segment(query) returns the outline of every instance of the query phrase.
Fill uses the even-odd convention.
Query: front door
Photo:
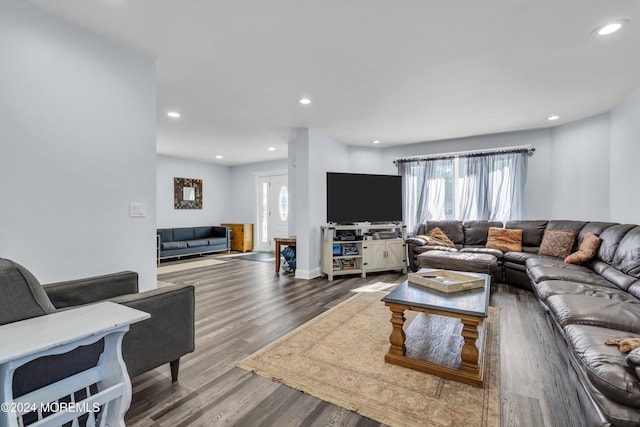
[[[289,212],[288,175],[283,174],[279,175],[263,176],[258,178],[258,243],[257,247],[258,251],[273,251],[275,247],[273,240],[276,237],[289,237],[288,224]]]

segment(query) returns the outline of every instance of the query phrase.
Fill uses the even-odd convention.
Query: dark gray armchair
[[[172,382],[177,380],[180,357],[194,351],[194,287],[190,285],[175,285],[138,293],[138,273],[127,271],[108,275],[41,286],[32,274],[22,266],[9,260],[0,258],[0,325],[48,314],[56,310],[108,300],[149,313],[152,317],[132,326],[123,339],[122,352],[130,378],[167,363],[170,363]],[[73,374],[74,365],[94,364],[102,350],[102,343],[98,342],[94,345],[79,348],[66,355],[51,356],[36,360],[22,367],[23,372],[16,371],[14,386],[14,396],[19,396],[34,389]]]

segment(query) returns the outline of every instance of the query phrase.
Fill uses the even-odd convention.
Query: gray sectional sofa
[[[230,228],[222,226],[201,226],[197,227],[166,228],[157,230],[158,246],[158,260],[168,258],[224,251],[230,251]]]
[[[418,269],[418,255],[428,250],[473,251],[492,253],[497,256],[505,283],[532,290],[540,301],[557,340],[560,351],[566,359],[583,411],[585,426],[640,426],[640,348],[624,353],[615,345],[606,345],[604,341],[619,338],[640,338],[640,225],[599,222],[569,221],[544,221],[512,221],[505,223],[505,228],[523,229],[523,248],[521,252],[505,252],[483,248],[490,223],[485,221],[464,223],[456,221],[429,222],[418,230],[418,234],[424,234],[434,227],[440,227],[454,242],[457,248],[425,247],[409,239],[407,246],[412,270]],[[596,256],[590,261],[582,265],[566,264],[562,258],[537,255],[545,229],[570,230],[577,232],[573,250],[577,249],[587,233],[591,232],[600,237],[601,243]]]

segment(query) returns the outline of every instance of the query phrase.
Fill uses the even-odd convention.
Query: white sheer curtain
[[[455,219],[464,221],[477,220],[504,221],[522,219],[524,215],[524,201],[528,154],[526,150],[501,153],[430,159],[405,160],[397,163],[399,172],[403,177],[403,204],[404,220],[410,235],[415,234],[419,225],[431,220]]]
[[[452,190],[454,163],[453,157],[448,159],[422,160],[411,162],[398,163],[399,172],[403,179],[403,203],[404,221],[410,234],[414,235],[419,225],[429,220],[440,219],[446,219],[451,211],[447,204],[447,194]]]
[[[526,152],[505,153],[459,158],[459,167],[461,184],[459,198],[459,208],[456,217],[461,220],[479,220],[502,221],[521,219],[524,214],[524,197],[528,156]]]

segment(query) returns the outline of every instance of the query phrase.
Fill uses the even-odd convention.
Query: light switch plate
[[[129,207],[130,217],[145,217],[145,203],[139,202],[130,202]]]

